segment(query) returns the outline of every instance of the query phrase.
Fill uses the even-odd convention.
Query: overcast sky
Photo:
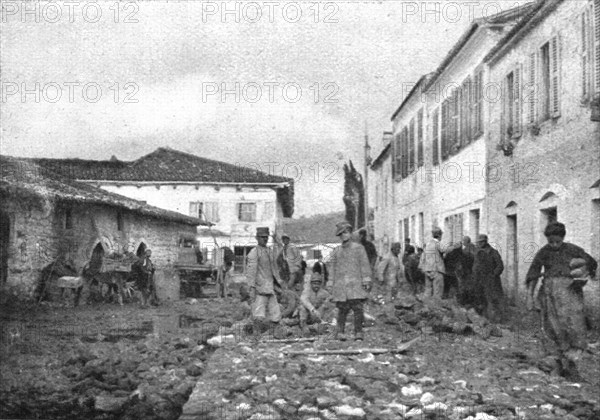
[[[524,2],[509,1],[451,2],[440,3],[428,2],[227,2],[174,1],[170,2],[117,2],[26,3],[3,1],[1,37],[1,152],[8,155],[35,157],[76,157],[88,159],[108,159],[113,155],[128,161],[164,146],[218,160],[259,168],[296,179],[296,216],[342,210],[343,175],[342,164],[351,159],[362,172],[365,121],[375,155],[380,150],[382,131],[390,129],[390,118],[404,96],[422,74],[432,72],[474,18],[484,17]]]

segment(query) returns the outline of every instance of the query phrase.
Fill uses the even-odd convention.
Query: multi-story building
[[[410,236],[412,242],[419,244],[433,224],[443,228],[446,240],[456,241],[464,234],[488,233],[491,244],[501,252],[506,267],[503,276],[504,287],[516,302],[523,297],[524,277],[537,250],[546,243],[542,232],[548,221],[559,220],[567,225],[567,240],[583,247],[600,260],[600,49],[600,1],[540,0],[472,24],[434,73],[423,77],[392,117],[395,138],[391,152],[394,203],[375,214],[390,214],[399,226],[391,230],[382,217],[376,218],[376,233],[387,232],[396,241]],[[382,168],[388,152],[384,151],[375,162],[379,189],[385,180]],[[588,286],[591,302],[600,302],[598,284]]]
[[[391,193],[382,195],[390,200],[378,212],[379,216],[387,215],[382,225],[383,217],[378,218],[376,233],[386,234],[396,240],[403,241],[409,238],[411,242],[420,246],[426,241],[433,226],[443,227],[448,240],[455,241],[467,234],[474,236],[480,231],[486,187],[486,137],[484,88],[488,75],[482,60],[489,52],[516,24],[532,8],[531,4],[474,21],[433,73],[423,76],[414,86],[392,117],[394,139],[389,151],[384,150],[374,163],[379,175],[378,188],[385,189],[385,183],[390,182]],[[386,153],[390,153],[389,172],[383,170]],[[395,227],[390,227],[389,218],[394,220]]]
[[[210,224],[210,228],[203,226],[198,229],[198,239],[208,259],[212,259],[212,250],[217,246],[229,246],[235,253],[235,271],[244,271],[246,254],[256,245],[255,235],[257,226],[268,226],[272,232],[282,229],[283,217],[291,217],[293,213],[293,180],[241,166],[203,158],[168,148],[160,148],[134,161],[122,161],[114,159],[107,161],[98,161],[75,159],[36,159],[37,163],[70,178],[168,210],[199,218]]]
[[[549,0],[540,4],[486,56],[490,77],[489,84],[502,88],[499,100],[489,102],[489,124],[488,156],[491,166],[511,169],[488,180],[487,206],[488,233],[498,244],[506,264],[504,275],[505,286],[515,298],[524,296],[524,277],[537,250],[546,243],[542,232],[549,221],[557,220],[566,224],[568,241],[579,245],[596,258],[600,259],[600,125],[592,114],[592,102],[599,98],[600,76],[599,31],[600,1],[575,1]]]

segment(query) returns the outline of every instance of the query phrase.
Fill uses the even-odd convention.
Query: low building
[[[57,260],[69,261],[78,272],[90,260],[99,260],[109,254],[122,253],[127,249],[141,255],[147,247],[153,249],[153,260],[158,270],[169,270],[177,260],[181,238],[195,234],[197,226],[202,223],[199,219],[151,206],[135,200],[62,177],[28,159],[0,156],[0,168],[2,175],[0,183],[1,257],[1,287],[24,297],[33,297],[40,280],[42,269]]]
[[[160,148],[134,161],[121,161],[114,159],[103,161],[72,159],[36,159],[37,163],[70,178],[108,191],[139,200],[160,208],[199,218],[212,226],[198,228],[198,238],[205,253],[205,260],[211,261],[214,255],[213,250],[216,245],[230,247],[235,253],[235,271],[244,271],[246,254],[256,245],[255,235],[257,226],[268,226],[272,232],[281,230],[283,218],[292,216],[294,207],[293,180],[237,165],[212,160],[168,148]]]

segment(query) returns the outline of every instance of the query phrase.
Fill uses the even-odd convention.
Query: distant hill
[[[308,217],[302,217],[298,219],[285,218],[283,224],[284,232],[290,236],[292,242],[299,243],[334,243],[339,242],[339,238],[335,236],[335,224],[344,220],[345,215],[344,211],[332,213],[315,215]]]

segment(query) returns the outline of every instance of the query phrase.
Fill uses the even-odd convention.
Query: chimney
[[[385,148],[391,142],[393,135],[394,134],[390,131],[384,131],[383,133],[382,142],[382,146]]]

